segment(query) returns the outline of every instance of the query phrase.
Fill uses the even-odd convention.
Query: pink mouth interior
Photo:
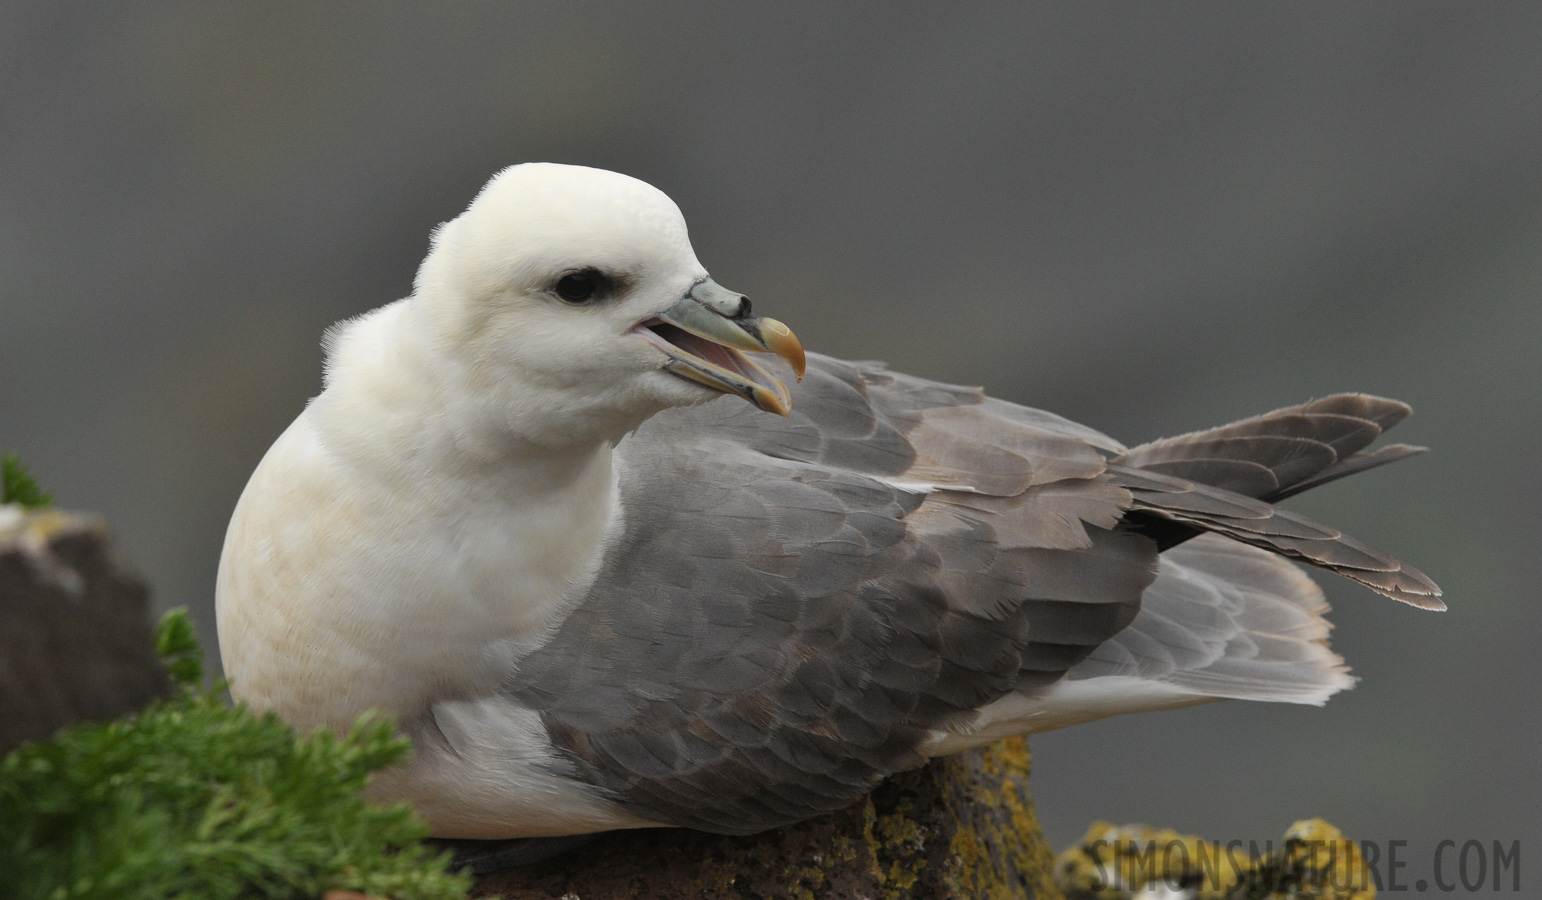
[[[766,379],[752,368],[742,354],[733,349],[702,338],[668,323],[656,321],[645,323],[645,327],[668,343],[698,358],[740,375],[752,383],[762,384]]]

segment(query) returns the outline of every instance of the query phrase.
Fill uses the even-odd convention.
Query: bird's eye
[[[593,298],[600,286],[601,279],[594,274],[587,272],[575,272],[564,276],[556,283],[556,292],[565,300],[572,303],[583,303]]]

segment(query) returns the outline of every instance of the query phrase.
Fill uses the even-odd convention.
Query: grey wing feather
[[[966,723],[979,707],[1027,684],[1052,682],[1131,621],[1158,565],[1153,541],[1116,528],[1131,494],[1101,476],[1111,440],[1052,416],[985,401],[982,393],[813,356],[789,421],[774,420],[743,405],[719,404],[657,415],[619,447],[625,534],[606,554],[597,584],[548,645],[522,661],[508,695],[541,713],[550,737],[585,778],[639,818],[715,831],[746,834],[843,807],[895,771],[919,765],[927,734]],[[916,485],[940,483],[968,490],[926,493]]]
[[[1069,681],[1111,676],[1131,676],[1162,683],[1206,697],[1321,704],[1333,693],[1353,685],[1342,659],[1328,648],[1327,604],[1319,588],[1297,567],[1278,557],[1215,535],[1204,535],[1163,555],[1160,576],[1144,596],[1141,611],[1129,627],[1101,646],[1066,675]]]

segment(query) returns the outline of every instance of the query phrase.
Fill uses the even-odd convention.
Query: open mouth
[[[791,415],[791,396],[785,385],[739,350],[693,333],[654,316],[631,329],[664,352],[669,359],[664,368],[679,376],[718,390],[740,396],[762,409],[784,416]],[[757,343],[761,343],[758,334],[752,334]]]

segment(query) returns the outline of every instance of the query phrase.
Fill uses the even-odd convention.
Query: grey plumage
[[[1110,676],[1129,676],[1171,684],[1218,698],[1316,702],[1327,685],[1338,689],[1351,683],[1341,659],[1326,646],[1329,627],[1322,615],[1328,608],[1320,590],[1300,569],[1274,555],[1213,535],[1203,535],[1163,555],[1162,574],[1143,596],[1141,610],[1134,621],[1066,674],[1071,681]]]
[[[1119,674],[1170,684],[1204,697],[1315,698],[1346,682],[1341,661],[1326,648],[1322,595],[1293,567],[1255,546],[1338,571],[1398,600],[1434,607],[1439,589],[1416,571],[1327,527],[1271,507],[1268,501],[1407,454],[1411,448],[1362,453],[1379,434],[1409,413],[1405,405],[1358,395],[1340,395],[1208,431],[1126,449],[1104,435],[1046,413],[986,398],[981,392],[891,373],[879,366],[812,356],[787,421],[730,402],[660,413],[618,446],[625,532],[607,552],[595,587],[544,648],[522,661],[506,695],[541,714],[551,739],[577,773],[639,818],[721,832],[753,832],[843,807],[892,772],[919,765],[935,734],[972,728],[979,709],[1013,693],[1034,696],[1059,684]]]
[[[1297,406],[1289,407],[1209,430],[1157,440],[1125,451],[1112,461],[1125,466],[1167,474],[1274,503],[1301,492],[1348,475],[1424,452],[1425,448],[1401,444],[1389,445],[1371,453],[1361,452],[1379,436],[1413,413],[1406,403],[1360,394],[1338,394]]]

